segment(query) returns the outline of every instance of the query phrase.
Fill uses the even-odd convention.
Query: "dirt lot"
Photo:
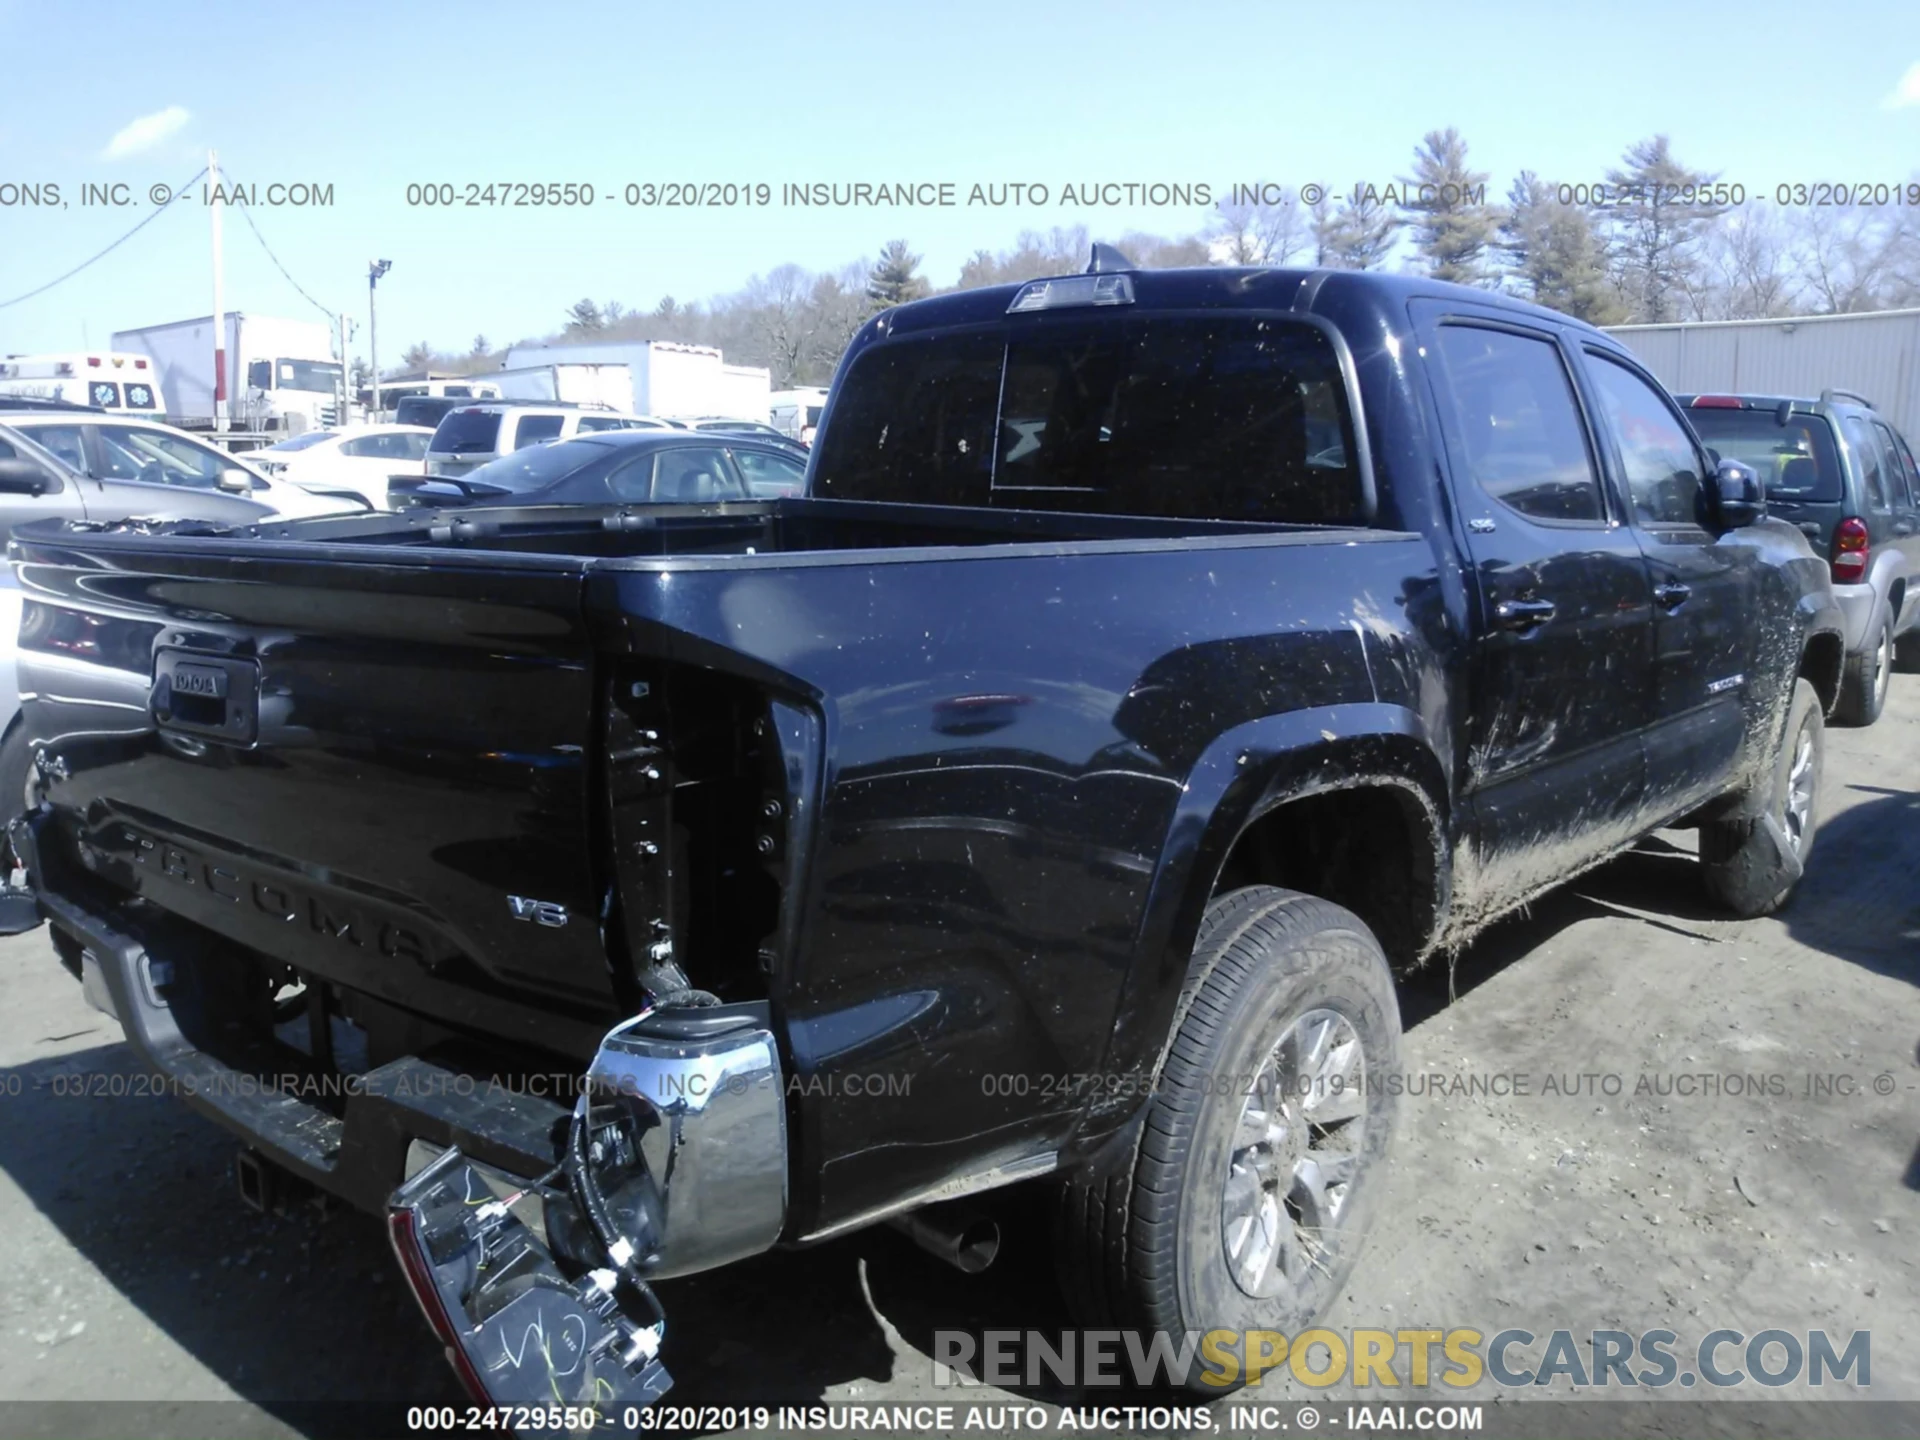
[[[1366,1254],[1328,1322],[1335,1326],[1676,1330],[1684,1350],[1714,1328],[1873,1331],[1872,1398],[1920,1400],[1920,1053],[1920,677],[1901,676],[1876,728],[1829,731],[1822,831],[1804,889],[1782,917],[1747,924],[1722,920],[1699,898],[1685,837],[1655,842],[1558,892],[1460,957],[1451,978],[1438,971],[1406,990],[1408,1068],[1422,1073],[1526,1077],[1527,1095],[1405,1101],[1392,1177]],[[240,1206],[231,1173],[233,1141],[171,1099],[70,1097],[65,1076],[125,1087],[138,1074],[113,1024],[88,1007],[39,932],[0,945],[0,1232],[11,1241],[0,1305],[0,1399],[240,1400],[217,1411],[169,1410],[193,1430],[280,1434],[303,1423],[289,1401],[353,1396],[457,1402],[458,1389],[399,1280],[377,1222],[348,1212],[261,1217]],[[1011,1235],[1002,1262],[981,1277],[961,1277],[886,1230],[665,1285],[676,1401],[767,1404],[996,1397],[996,1391],[934,1389],[934,1330],[1064,1327],[1030,1198],[1002,1197]],[[1674,1075],[1736,1076],[1715,1094],[1672,1094]],[[1312,1395],[1287,1376],[1272,1377],[1266,1395]],[[1746,1387],[1740,1398],[1806,1394]]]

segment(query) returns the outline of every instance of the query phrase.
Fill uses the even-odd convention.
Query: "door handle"
[[[1689,586],[1678,582],[1667,582],[1654,587],[1654,597],[1661,608],[1670,612],[1676,610],[1690,598],[1691,590]]]
[[[1499,627],[1524,633],[1532,630],[1552,619],[1556,609],[1554,602],[1543,600],[1503,600],[1496,604],[1494,612],[1495,622]]]

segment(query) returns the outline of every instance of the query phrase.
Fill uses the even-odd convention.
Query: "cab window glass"
[[[804,467],[792,458],[767,452],[744,449],[736,449],[733,456],[745,478],[751,492],[757,496],[779,496],[800,494],[804,485]]]
[[[203,489],[215,489],[222,470],[237,467],[230,456],[180,437],[138,427],[105,425],[95,427],[101,453],[103,473],[100,478],[112,478]]]
[[[1842,422],[1862,475],[1868,507],[1877,510],[1886,510],[1888,492],[1883,474],[1883,464],[1879,442],[1869,422],[1859,415],[1847,415]]]
[[[1486,495],[1531,518],[1553,521],[1602,521],[1602,496],[1574,391],[1558,347],[1547,339],[1476,326],[1449,324],[1439,328],[1439,345],[1444,362],[1443,382],[1454,404],[1455,423],[1473,481]]]
[[[18,425],[18,430],[47,450],[78,474],[87,475],[91,473],[85,458],[81,427],[64,425]]]
[[[746,498],[719,449],[685,448],[664,451],[658,458],[652,496],[655,501],[667,503],[697,503]]]
[[[564,417],[557,415],[528,415],[520,418],[515,440],[515,450],[552,440],[559,436],[564,424]]]
[[[1913,502],[1909,480],[1903,465],[1899,445],[1894,434],[1888,426],[1876,420],[1873,426],[1880,440],[1888,491],[1894,504],[1903,507],[1911,506]]]
[[[1616,441],[1637,519],[1649,525],[1699,525],[1705,484],[1700,458],[1688,433],[1660,393],[1638,375],[1605,355],[1588,351],[1593,363],[1590,369],[1603,413]]]

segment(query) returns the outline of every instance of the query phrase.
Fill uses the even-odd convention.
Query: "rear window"
[[[1364,504],[1346,395],[1332,343],[1311,324],[1279,317],[1235,315],[1046,323],[888,343],[861,354],[848,375],[817,468],[816,493],[833,497],[1186,518],[1332,523],[1361,519]]]
[[[431,448],[438,453],[483,453],[495,450],[501,418],[497,412],[471,409],[449,411],[438,424]]]
[[[543,489],[608,456],[611,447],[603,440],[577,439],[560,443],[523,449],[480,466],[470,472],[462,479],[498,486],[513,493],[522,494]]]
[[[433,427],[459,402],[442,397],[410,396],[400,400],[394,412],[395,423]]]
[[[1838,502],[1843,497],[1839,458],[1829,423],[1823,417],[1793,414],[1783,426],[1775,409],[1688,408],[1687,417],[1703,443],[1725,459],[1734,459],[1753,467],[1761,476],[1768,499],[1791,503]]]

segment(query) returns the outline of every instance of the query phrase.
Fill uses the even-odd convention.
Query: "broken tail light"
[[[639,1326],[623,1312],[617,1294],[621,1282],[611,1270],[593,1270],[576,1279],[562,1273],[544,1239],[516,1212],[516,1195],[503,1196],[457,1149],[449,1149],[396,1191],[388,1203],[389,1237],[410,1288],[466,1389],[484,1406],[590,1407],[609,1419],[624,1407],[652,1405],[672,1384],[659,1356],[662,1325]]]
[[[1864,522],[1856,517],[1848,517],[1839,522],[1834,532],[1831,572],[1833,582],[1837,584],[1855,584],[1864,580],[1868,565],[1870,548],[1870,534]]]

